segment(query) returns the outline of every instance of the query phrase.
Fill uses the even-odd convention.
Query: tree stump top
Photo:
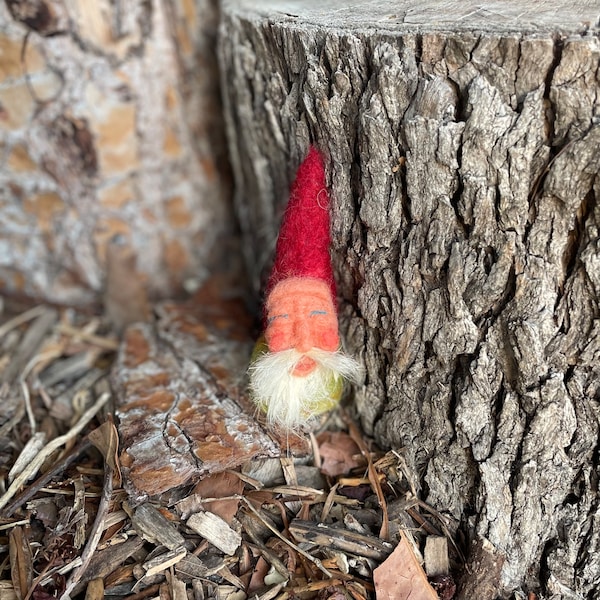
[[[556,0],[548,0],[528,4],[499,0],[481,2],[473,0],[430,0],[416,3],[411,0],[392,2],[385,0],[354,0],[347,2],[336,0],[266,0],[258,5],[252,0],[225,0],[225,13],[235,13],[251,18],[271,18],[281,22],[300,23],[300,16],[302,26],[315,26],[365,30],[375,28],[382,34],[386,30],[397,32],[409,30],[414,32],[475,30],[483,32],[534,32],[555,29],[565,32],[580,32],[600,28],[600,3],[596,0],[585,0],[574,4]]]

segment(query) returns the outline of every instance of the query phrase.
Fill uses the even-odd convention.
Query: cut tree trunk
[[[138,278],[139,286],[154,296],[170,297],[190,279],[203,280],[208,270],[229,254],[222,240],[232,238],[229,184],[222,171],[225,142],[222,127],[215,48],[218,15],[216,0],[129,0],[123,3],[106,0],[0,0],[0,290],[80,306],[98,301],[113,279],[113,289],[123,286],[122,262],[126,262],[127,278]],[[122,289],[118,301],[128,300]]]
[[[326,155],[333,199],[332,252],[341,298],[341,313],[347,348],[364,361],[367,375],[354,400],[364,428],[383,445],[401,449],[421,497],[449,517],[471,547],[461,598],[504,598],[530,591],[548,598],[600,598],[600,499],[598,494],[600,390],[600,177],[600,46],[597,3],[565,7],[560,3],[460,2],[262,2],[260,10],[250,1],[224,3],[219,50],[227,127],[236,186],[236,205],[256,293],[268,266],[290,180],[311,141]]]

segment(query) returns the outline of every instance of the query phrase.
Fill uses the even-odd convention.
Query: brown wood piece
[[[376,537],[357,533],[346,529],[336,528],[310,521],[301,521],[296,519],[290,523],[289,532],[300,542],[309,542],[327,548],[335,549],[359,556],[382,560],[393,550],[393,545]]]

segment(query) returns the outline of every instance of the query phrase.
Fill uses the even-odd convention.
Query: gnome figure
[[[333,408],[341,399],[344,379],[356,381],[360,378],[361,367],[355,360],[341,352],[338,325],[336,291],[329,251],[330,240],[329,201],[322,158],[316,148],[311,148],[307,157],[300,166],[290,192],[289,202],[283,218],[277,243],[274,266],[266,288],[264,334],[255,347],[249,370],[251,395],[257,406],[264,412],[269,423],[287,429],[297,429],[316,416]]]

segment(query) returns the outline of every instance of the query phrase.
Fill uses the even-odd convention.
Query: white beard
[[[259,357],[249,368],[250,386],[251,394],[255,402],[266,414],[267,422],[288,430],[297,428],[315,416],[329,409],[339,399],[333,397],[337,390],[341,391],[342,379],[358,383],[362,376],[362,366],[352,358],[340,352],[332,352],[319,349],[313,349],[305,353],[301,353],[294,349],[273,353],[267,352]],[[292,374],[296,366],[305,355],[313,360],[318,364],[308,375],[300,376]]]

